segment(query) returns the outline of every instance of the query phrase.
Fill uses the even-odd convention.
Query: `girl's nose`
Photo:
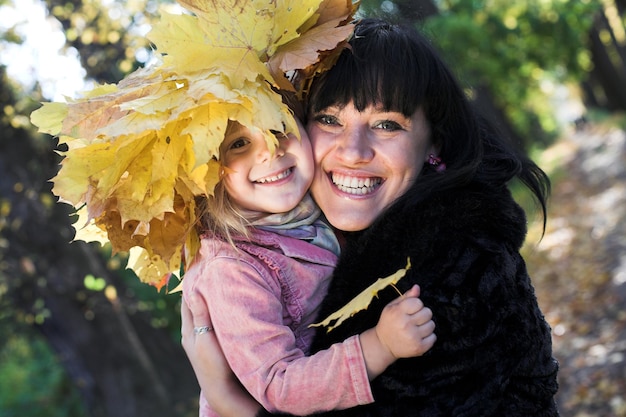
[[[274,158],[279,158],[285,155],[285,149],[281,146],[280,146],[276,148],[274,152]]]
[[[268,147],[265,143],[261,145],[261,148],[259,149],[258,158],[261,163],[266,162],[284,156],[285,152],[284,145],[283,141],[279,141],[275,149],[271,150]]]

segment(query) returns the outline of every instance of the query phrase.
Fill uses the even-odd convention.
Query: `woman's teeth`
[[[372,192],[382,183],[382,179],[378,177],[365,178],[359,177],[354,177],[332,173],[332,182],[343,192],[356,195],[364,195]]]

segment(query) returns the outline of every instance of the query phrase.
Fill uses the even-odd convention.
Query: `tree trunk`
[[[622,39],[621,43],[616,37],[612,27],[604,12],[598,15],[590,34],[590,47],[594,67],[590,74],[585,90],[586,95],[585,102],[590,106],[595,105],[610,111],[626,111],[626,46]],[[609,38],[604,42],[600,35],[601,32],[609,34]]]

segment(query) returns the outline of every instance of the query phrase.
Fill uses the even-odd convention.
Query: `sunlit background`
[[[125,270],[125,254],[110,256],[108,248],[71,241],[73,217],[69,206],[57,203],[48,181],[59,167],[54,138],[36,133],[27,116],[43,101],[70,100],[97,83],[115,83],[136,68],[150,63],[152,49],[144,37],[161,7],[177,8],[170,0],[0,0],[0,319],[0,416],[196,416],[198,389],[180,345],[179,296],[155,292]],[[455,69],[477,106],[493,118],[516,145],[532,154],[553,179],[553,195],[546,232],[542,237],[538,212],[523,194],[518,198],[529,211],[529,234],[524,251],[542,308],[553,329],[555,353],[561,363],[559,403],[563,416],[626,417],[626,202],[626,0],[420,0],[390,1],[362,0],[362,15],[383,13],[407,20],[423,29]]]

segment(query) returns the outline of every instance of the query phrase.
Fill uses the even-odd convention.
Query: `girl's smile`
[[[220,148],[220,160],[225,169],[226,174],[223,179],[224,185],[231,201],[241,209],[266,213],[282,213],[293,209],[305,196],[312,181],[314,168],[311,147],[307,134],[299,123],[301,140],[293,134],[285,135],[277,135],[278,145],[273,152],[269,150],[265,138],[261,132],[252,130],[233,122]]]

